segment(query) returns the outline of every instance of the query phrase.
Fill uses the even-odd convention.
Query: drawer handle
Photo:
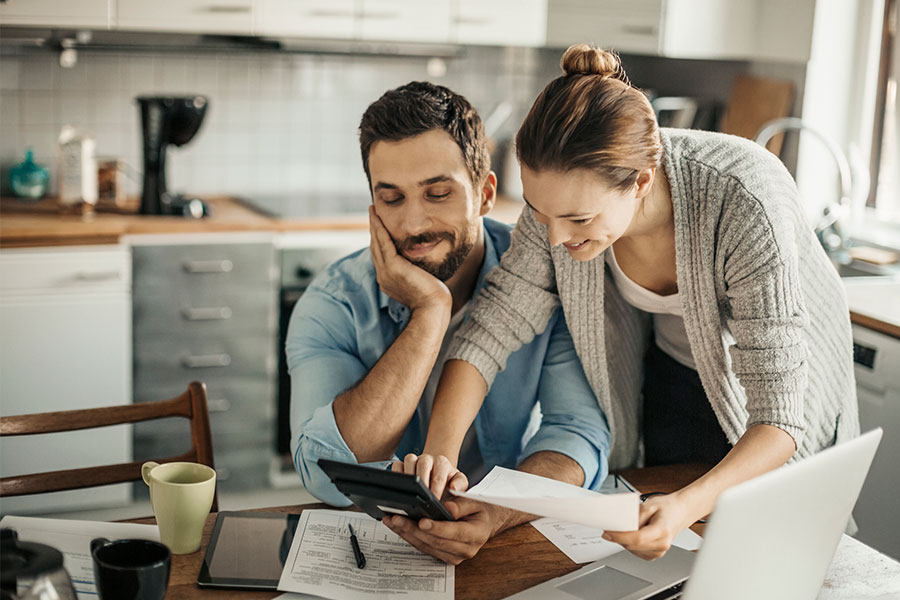
[[[183,319],[190,321],[199,321],[226,320],[232,318],[232,308],[225,306],[223,307],[207,307],[187,308],[182,311]]]
[[[183,358],[182,363],[184,367],[194,369],[199,368],[228,367],[231,363],[231,356],[225,352],[220,354],[200,355],[194,355]]]
[[[189,273],[227,273],[233,271],[233,262],[227,259],[220,260],[206,260],[186,261],[183,266],[185,271]]]
[[[210,399],[208,402],[208,408],[209,412],[226,412],[230,410],[230,401],[226,398],[217,398],[215,399]]]
[[[94,282],[116,280],[121,279],[121,272],[117,270],[115,271],[85,272],[79,272],[74,275],[75,280],[83,282]]]

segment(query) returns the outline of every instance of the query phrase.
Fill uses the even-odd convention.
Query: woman
[[[660,129],[646,97],[630,85],[616,55],[584,44],[568,48],[561,62],[564,74],[543,89],[518,133],[516,142],[526,203],[510,247],[458,333],[436,398],[423,460],[413,467],[440,493],[447,469],[433,467],[436,454],[446,456],[451,464],[491,382],[509,354],[544,328],[552,312],[561,304],[590,385],[608,418],[613,438],[609,468],[692,461],[716,464],[706,475],[675,493],[651,498],[642,505],[637,532],[607,532],[605,536],[648,560],[665,554],[676,534],[710,512],[723,489],[859,434],[849,316],[842,284],[804,217],[792,178],[776,157],[748,140],[710,132]]]

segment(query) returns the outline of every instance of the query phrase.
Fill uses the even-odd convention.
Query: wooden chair
[[[154,460],[159,463],[181,461],[198,462],[214,468],[213,454],[205,384],[192,381],[184,393],[169,400],[108,407],[0,417],[0,437],[51,433],[86,429],[145,421],[168,417],[184,417],[190,420],[191,449],[181,455],[164,458],[150,458],[135,462],[4,477],[0,481],[0,496],[18,496],[93,487],[142,480],[141,467],[146,460]],[[217,494],[213,498],[212,512],[218,511]]]

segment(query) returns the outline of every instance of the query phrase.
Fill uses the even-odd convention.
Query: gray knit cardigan
[[[674,212],[677,280],[688,339],[703,387],[727,439],[734,444],[752,424],[771,424],[791,434],[798,448],[793,458],[806,457],[838,441],[859,435],[859,428],[848,305],[841,281],[806,221],[792,177],[775,155],[743,138],[709,132],[662,129],[663,166],[670,185]],[[611,470],[641,465],[641,440],[643,356],[650,338],[650,316],[626,303],[616,288],[602,255],[586,263],[573,260],[563,246],[550,247],[546,229],[526,206],[514,230],[511,245],[472,306],[469,319],[456,334],[449,356],[472,363],[490,385],[510,354],[545,328],[553,311],[561,304],[579,357],[596,398],[606,414],[612,434]]]

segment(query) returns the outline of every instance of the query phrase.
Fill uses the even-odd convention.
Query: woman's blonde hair
[[[522,165],[534,171],[552,170],[564,172],[576,169],[591,169],[615,189],[627,190],[634,184],[641,170],[660,166],[662,146],[655,114],[645,94],[631,85],[617,54],[586,44],[576,44],[567,49],[560,62],[564,74],[548,84],[538,97],[518,132],[516,139],[517,156]]]

